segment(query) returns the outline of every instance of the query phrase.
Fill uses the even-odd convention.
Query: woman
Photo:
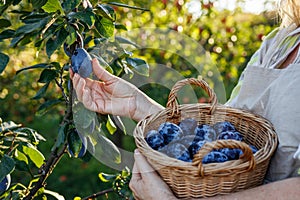
[[[238,108],[246,109],[263,116],[272,122],[279,137],[279,145],[274,157],[271,161],[265,180],[267,184],[254,188],[231,194],[213,197],[212,199],[296,199],[300,198],[300,178],[298,177],[298,170],[300,167],[299,151],[300,137],[300,126],[298,125],[300,118],[300,92],[299,88],[300,82],[300,52],[298,52],[300,41],[300,0],[283,0],[278,2],[282,22],[281,27],[270,33],[265,39],[260,49],[253,55],[241,77],[230,98],[227,105]],[[87,108],[93,111],[101,113],[108,113],[130,117],[135,120],[138,121],[150,114],[158,112],[164,108],[148,97],[134,86],[124,80],[112,75],[100,67],[97,61],[93,59],[93,70],[95,74],[101,81],[96,81],[89,79],[83,79],[77,74],[71,75],[78,98]],[[134,155],[135,161],[132,178],[130,182],[130,187],[137,199],[177,199],[171,191],[149,164],[145,158],[136,150]]]

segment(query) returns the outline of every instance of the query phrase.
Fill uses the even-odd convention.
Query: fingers
[[[101,67],[97,59],[95,57],[92,61],[93,71],[96,76],[101,80],[104,81],[108,81],[115,77],[115,76],[109,73],[108,71]]]
[[[149,176],[153,176],[157,175],[155,171],[152,166],[151,166],[143,155],[136,149],[134,155],[136,166],[138,171],[141,175],[141,177]]]
[[[73,79],[74,73],[71,67],[69,69],[70,78]]]
[[[85,80],[83,78],[79,78],[81,77],[77,74],[76,73],[73,77],[73,83],[74,87],[78,100],[82,102],[82,98],[85,86]]]
[[[129,187],[132,191],[136,200],[140,199],[139,198],[137,194],[141,191],[142,188],[139,187],[141,187],[141,183],[142,179],[140,174],[137,168],[136,163],[135,163],[132,170],[132,175],[131,179],[129,183]]]

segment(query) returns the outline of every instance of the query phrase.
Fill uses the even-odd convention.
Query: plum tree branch
[[[112,192],[114,192],[114,189],[112,188],[110,188],[99,192],[86,197],[82,198],[82,200],[87,200],[94,199],[102,195]]]
[[[36,194],[39,190],[40,188],[45,187],[45,182],[52,172],[62,157],[66,152],[67,147],[67,143],[65,143],[62,149],[59,152],[59,147],[55,147],[52,151],[50,156],[46,163],[43,165],[39,171],[41,175],[40,175],[39,179],[35,184],[33,188],[29,189],[30,192],[27,195],[24,199],[25,200],[33,200]],[[67,107],[65,115],[62,121],[62,124],[69,124],[71,119],[72,119],[72,102],[73,90],[72,83],[70,84],[71,86],[69,96],[69,98],[68,102],[66,98],[66,101]]]

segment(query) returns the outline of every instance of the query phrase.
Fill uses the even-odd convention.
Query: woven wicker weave
[[[277,137],[273,127],[270,122],[263,118],[246,111],[218,104],[217,99],[215,94],[205,81],[192,78],[177,82],[171,90],[166,108],[162,111],[147,117],[138,123],[134,131],[134,135],[136,144],[141,153],[145,156],[178,198],[191,198],[208,197],[221,194],[225,194],[257,186],[262,184],[267,170],[270,159],[277,146]],[[168,121],[179,124],[177,123],[186,118],[193,118],[198,121],[198,124],[207,124],[212,125],[217,122],[230,121],[243,136],[243,142],[232,140],[218,140],[211,142],[207,142],[194,157],[193,162],[186,162],[172,158],[151,148],[147,143],[144,138],[147,132],[153,129],[157,129],[161,123]],[[210,103],[203,103],[178,105],[176,98],[177,93],[180,88],[186,84],[190,84],[199,86],[204,89],[210,98]],[[226,148],[225,147],[242,149],[244,153],[238,160],[229,161],[222,163],[216,163],[202,164],[202,158],[209,152],[214,149]],[[254,145],[259,150],[253,155],[248,144]]]

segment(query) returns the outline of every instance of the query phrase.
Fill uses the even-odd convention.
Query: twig
[[[102,195],[112,192],[114,192],[114,189],[112,188],[110,188],[99,192],[86,197],[82,198],[82,200],[87,200],[94,199]]]
[[[47,161],[45,165],[43,165],[41,170],[41,175],[39,178],[38,182],[36,182],[35,186],[31,189],[30,190],[29,194],[23,199],[26,200],[32,200],[39,189],[45,186],[45,182],[48,177],[53,171],[53,170],[64,154],[65,154],[67,146],[66,144],[63,149],[57,154],[57,149],[55,149],[52,153],[50,157]]]

